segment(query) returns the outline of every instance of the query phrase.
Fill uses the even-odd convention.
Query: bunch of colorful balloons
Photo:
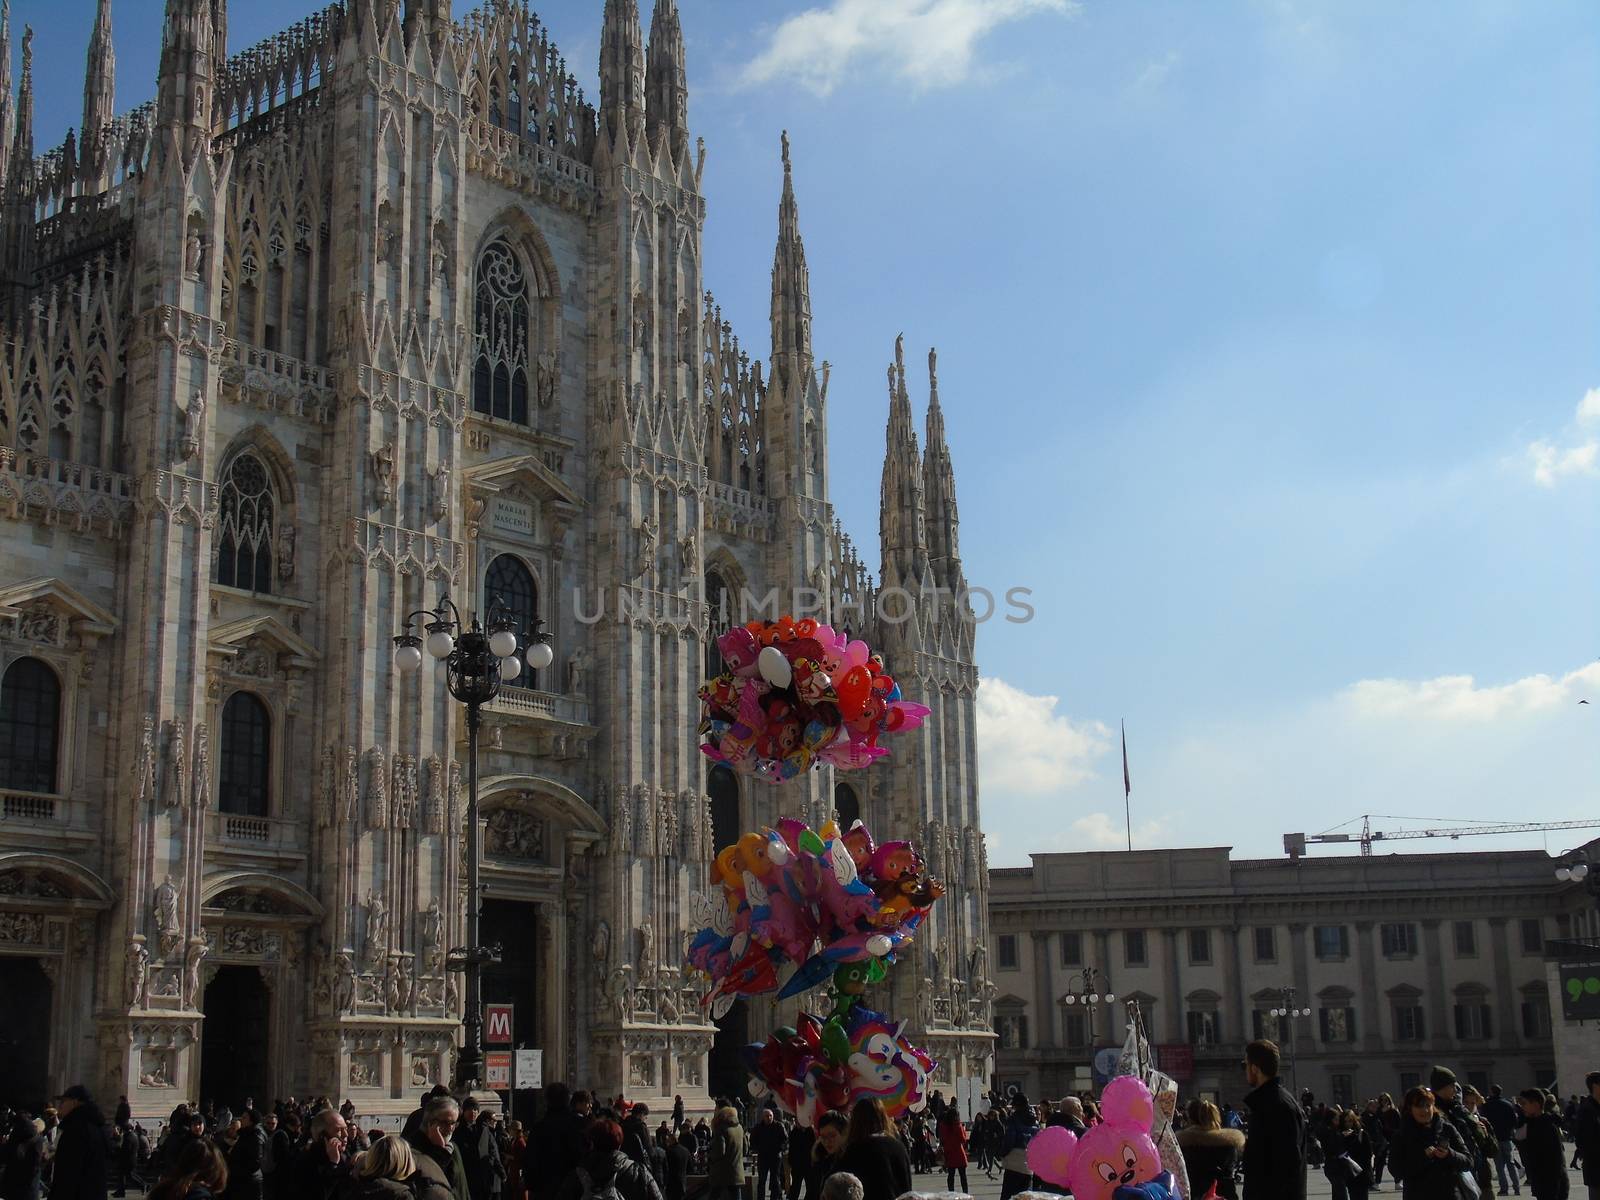
[[[825,1109],[862,1096],[877,1096],[897,1112],[922,1103],[933,1064],[927,1055],[906,1043],[894,1022],[858,1004],[867,984],[883,978],[898,949],[906,945],[944,889],[909,841],[876,842],[859,820],[844,834],[831,821],[816,832],[799,820],[786,818],[776,828],[749,833],[717,856],[714,871],[720,887],[695,898],[697,931],[691,937],[687,959],[712,980],[702,1001],[715,1019],[724,1015],[738,997],[775,992],[783,999],[833,982],[834,1008],[827,1020],[804,1016],[798,1028],[781,1030],[765,1045],[750,1048],[752,1067],[781,1103],[802,1118],[820,1103]]]
[[[732,629],[717,639],[726,670],[701,686],[703,753],[741,774],[755,774],[779,784],[824,764],[847,770],[864,768],[889,752],[879,745],[880,736],[916,730],[931,710],[903,698],[897,684],[867,644],[806,617],[798,621],[787,615],[772,622],[757,621]]]

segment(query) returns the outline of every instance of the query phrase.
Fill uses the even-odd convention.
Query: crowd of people
[[[1022,1093],[997,1096],[969,1122],[936,1092],[926,1110],[893,1121],[876,1099],[822,1115],[813,1129],[796,1125],[773,1108],[719,1100],[710,1118],[690,1119],[679,1096],[669,1117],[655,1121],[647,1104],[602,1099],[555,1082],[545,1089],[542,1117],[526,1127],[438,1086],[427,1092],[397,1133],[365,1127],[351,1102],[277,1100],[270,1108],[179,1105],[153,1139],[121,1101],[109,1121],[84,1087],[73,1087],[40,1114],[0,1111],[0,1200],[105,1200],[133,1189],[158,1200],[741,1200],[754,1188],[750,1200],[893,1200],[914,1189],[915,1175],[938,1172],[949,1191],[969,1192],[968,1166],[1000,1180],[1003,1200],[1023,1191],[1060,1191],[1028,1171],[1027,1146],[1047,1126],[1064,1126],[1081,1136],[1102,1119],[1092,1095],[1034,1104]],[[1241,1065],[1249,1089],[1240,1109],[1198,1098],[1179,1109],[1175,1092],[1158,1092],[1157,1147],[1184,1200],[1215,1194],[1222,1200],[1305,1200],[1308,1172],[1322,1171],[1336,1200],[1365,1200],[1389,1184],[1406,1200],[1461,1200],[1528,1193],[1533,1200],[1569,1200],[1569,1168],[1580,1169],[1589,1200],[1600,1200],[1600,1071],[1586,1077],[1587,1096],[1562,1103],[1554,1093],[1531,1087],[1510,1098],[1493,1086],[1486,1097],[1442,1066],[1396,1102],[1387,1094],[1349,1108],[1294,1097],[1280,1078],[1277,1046],[1252,1042]]]

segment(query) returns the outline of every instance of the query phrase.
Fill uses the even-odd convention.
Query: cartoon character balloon
[[[1175,1195],[1173,1177],[1164,1171],[1150,1132],[1154,1112],[1152,1096],[1147,1086],[1136,1077],[1126,1076],[1111,1080],[1100,1099],[1103,1121],[1079,1138],[1064,1128],[1052,1127],[1042,1131],[1029,1143],[1027,1155],[1030,1170],[1044,1180],[1068,1188],[1077,1200],[1166,1200]]]

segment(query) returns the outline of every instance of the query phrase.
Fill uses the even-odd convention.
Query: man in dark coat
[[[1519,1108],[1504,1096],[1500,1085],[1492,1085],[1489,1099],[1482,1105],[1482,1115],[1489,1125],[1497,1145],[1496,1165],[1498,1173],[1498,1189],[1501,1196],[1514,1192],[1520,1195],[1520,1182],[1517,1163],[1513,1157],[1513,1141],[1516,1129],[1524,1122]]]
[[[320,1110],[312,1119],[307,1144],[293,1162],[285,1195],[298,1200],[333,1200],[347,1188],[353,1174],[353,1160],[346,1152],[347,1128],[343,1118],[334,1108]]]
[[[454,1141],[465,1169],[471,1200],[493,1200],[501,1195],[505,1171],[489,1116],[481,1112],[477,1101],[468,1095],[461,1103],[461,1115],[454,1134]]]
[[[1274,1042],[1259,1039],[1246,1047],[1245,1070],[1247,1079],[1253,1090],[1243,1099],[1251,1114],[1243,1161],[1245,1183],[1244,1200],[1306,1200],[1305,1115],[1279,1078],[1280,1051]]]
[[[447,1095],[430,1098],[424,1107],[415,1132],[407,1137],[419,1165],[425,1158],[437,1169],[438,1175],[447,1181],[454,1200],[471,1200],[469,1185],[461,1154],[452,1138],[452,1131],[457,1127],[461,1114],[457,1101]]]
[[[749,1143],[756,1160],[757,1174],[756,1200],[778,1200],[782,1193],[782,1177],[784,1154],[787,1140],[783,1127],[772,1108],[764,1107],[753,1130],[749,1133]]]
[[[523,1157],[524,1181],[530,1200],[551,1200],[564,1180],[577,1166],[581,1155],[589,1102],[587,1092],[571,1096],[566,1085],[556,1081],[545,1089],[546,1112],[530,1129],[528,1148]]]
[[[647,1121],[650,1111],[647,1105],[641,1103],[633,1105],[628,1114],[621,1122],[623,1134],[623,1152],[633,1161],[648,1168],[650,1161],[649,1151],[652,1140]]]
[[[1429,1088],[1434,1092],[1437,1112],[1453,1126],[1461,1137],[1468,1156],[1472,1161],[1472,1172],[1475,1177],[1479,1175],[1484,1162],[1478,1121],[1467,1109],[1462,1100],[1456,1076],[1447,1068],[1435,1065],[1430,1074]]]
[[[1600,1200],[1600,1070],[1586,1075],[1585,1082],[1588,1094],[1578,1105],[1573,1128],[1573,1133],[1576,1152],[1581,1157],[1583,1178],[1591,1200]]]
[[[106,1200],[110,1146],[106,1122],[87,1089],[81,1085],[74,1085],[65,1092],[56,1108],[62,1122],[54,1153],[54,1164],[50,1194],[53,1200]]]
[[[233,1147],[228,1151],[227,1160],[229,1178],[227,1188],[230,1200],[264,1200],[264,1163],[267,1147],[267,1137],[254,1108],[245,1108],[239,1116],[240,1128]]]

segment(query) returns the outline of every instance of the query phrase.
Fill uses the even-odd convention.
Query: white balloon
[[[889,954],[892,948],[892,940],[885,934],[876,934],[868,939],[866,946],[868,953],[874,957],[883,957]]]
[[[775,687],[782,688],[787,687],[792,681],[792,667],[778,647],[768,646],[761,651],[758,658],[758,668],[762,677]]]

